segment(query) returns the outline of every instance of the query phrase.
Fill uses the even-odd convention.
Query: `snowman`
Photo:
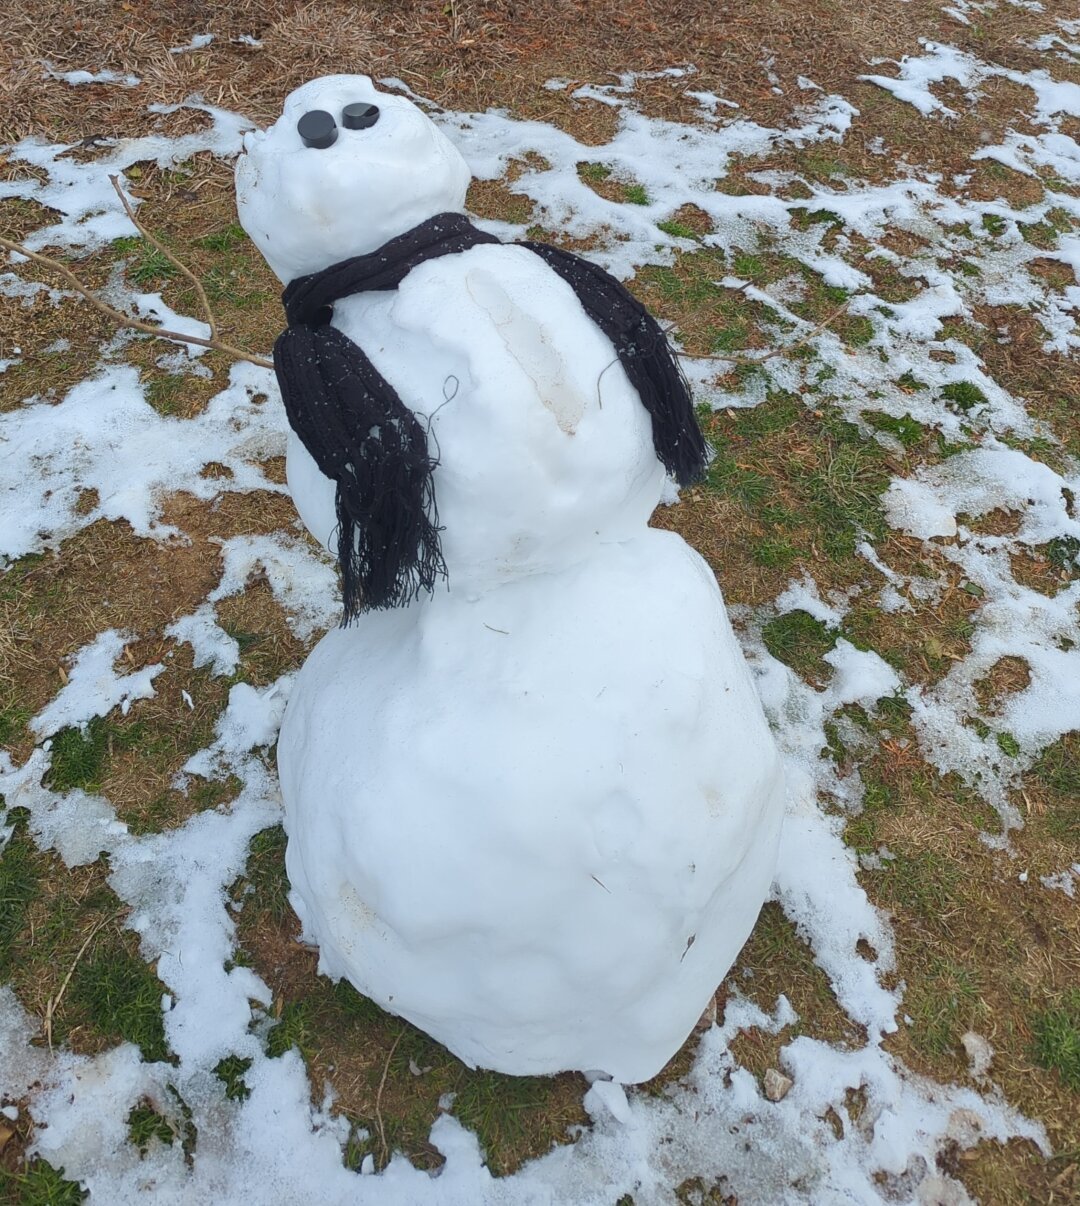
[[[460,154],[418,107],[359,76],[329,76],[292,92],[274,126],[248,136],[236,171],[239,220],[284,284],[289,327],[274,353],[291,426],[286,474],[302,522],[341,563],[346,623],[324,636],[295,679],[278,746],[293,904],[326,972],[429,1033],[468,1064],[524,1076],[582,1069],[632,1084],[655,1076],[686,1039],[748,936],[772,882],[784,796],[780,761],[711,570],[677,535],[647,527],[670,471],[685,480],[702,468],[704,447],[666,341],[623,288],[587,262],[551,249],[501,243],[477,231],[462,214],[470,174]]]

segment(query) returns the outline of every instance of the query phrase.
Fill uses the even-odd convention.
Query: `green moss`
[[[987,232],[996,237],[1002,234],[1007,228],[1007,221],[999,215],[987,213],[982,216],[982,226]]]
[[[646,189],[641,184],[624,185],[624,200],[628,203],[641,206],[645,206],[651,203]]]

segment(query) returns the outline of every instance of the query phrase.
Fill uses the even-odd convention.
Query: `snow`
[[[141,82],[139,78],[130,74],[123,75],[107,70],[92,72],[84,70],[76,70],[64,72],[56,69],[50,63],[45,62],[46,75],[52,78],[60,80],[74,86],[99,83],[114,84],[119,84],[126,87],[135,87]]]
[[[213,42],[215,35],[211,33],[194,35],[188,43],[184,45],[170,48],[169,53],[173,55],[178,55],[205,48]]]
[[[269,372],[241,362],[231,369],[231,386],[217,394],[203,413],[191,422],[159,415],[146,399],[137,368],[124,364],[104,365],[99,372],[76,385],[59,403],[31,398],[18,409],[0,415],[0,439],[7,453],[0,465],[0,558],[12,559],[58,545],[63,540],[100,519],[126,520],[137,535],[182,538],[177,529],[160,521],[163,498],[181,489],[200,499],[211,499],[221,491],[284,490],[267,479],[257,461],[283,450],[281,406]],[[225,465],[231,477],[209,480],[200,471],[210,460]],[[80,510],[79,501],[91,489],[98,493],[94,506]]]
[[[885,495],[888,521],[944,558],[981,594],[969,650],[933,688],[905,684],[880,658],[840,638],[827,658],[829,679],[814,689],[768,655],[759,634],[769,616],[802,608],[837,630],[852,600],[822,597],[812,582],[796,582],[757,614],[740,616],[740,638],[784,759],[790,799],[773,894],[812,952],[859,1037],[837,1045],[795,1033],[799,1020],[784,997],[767,1013],[731,989],[721,1025],[703,1032],[689,1077],[654,1098],[599,1079],[589,1088],[590,1129],[506,1179],[492,1179],[475,1140],[448,1111],[435,1122],[431,1140],[448,1160],[436,1179],[396,1156],[382,1174],[355,1175],[341,1164],[347,1126],[329,1101],[314,1107],[300,1056],[265,1057],[269,989],[248,969],[231,966],[236,924],[225,891],[243,872],[251,836],[282,818],[278,785],[265,757],[295,682],[233,686],[213,742],[188,762],[184,777],[236,775],[240,795],[164,834],[132,835],[104,797],[43,787],[51,755],[45,743],[20,765],[0,754],[0,789],[7,808],[27,808],[33,840],[75,867],[108,855],[111,887],[134,909],[130,923],[167,989],[165,1025],[176,1064],[145,1064],[127,1044],[90,1058],[31,1044],[36,1024],[8,989],[0,989],[0,1095],[27,1104],[37,1151],[105,1202],[172,1201],[250,1201],[254,1184],[267,1200],[303,1203],[608,1203],[629,1192],[637,1202],[670,1202],[672,1187],[689,1176],[719,1179],[743,1202],[965,1200],[936,1160],[950,1145],[1022,1136],[1049,1150],[1043,1129],[1008,1106],[993,1085],[992,1049],[980,1035],[964,1036],[978,1090],[917,1077],[882,1045],[903,1020],[903,986],[893,983],[893,928],[859,885],[866,871],[841,839],[845,820],[862,806],[858,776],[842,778],[825,752],[825,724],[843,705],[904,693],[922,755],[943,773],[953,769],[1001,815],[1000,845],[1020,822],[1009,790],[1046,745],[1079,724],[1077,582],[1044,596],[1015,580],[1010,558],[1076,532],[1077,469],[1056,455],[1051,468],[1017,441],[1054,439],[963,343],[941,336],[943,319],[973,320],[976,305],[1024,305],[1042,328],[1046,350],[1076,354],[1079,287],[1052,288],[1028,267],[1043,252],[1022,240],[1019,227],[1059,208],[1077,216],[1080,202],[1056,185],[1025,212],[1002,200],[977,201],[901,162],[888,182],[811,183],[812,201],[723,194],[712,187],[735,155],[842,141],[854,114],[847,100],[801,87],[803,106],[784,128],[766,129],[703,93],[700,126],[648,119],[636,106],[634,77],[578,93],[576,104],[612,107],[618,128],[609,143],[589,147],[551,126],[494,112],[433,114],[478,177],[494,179],[530,149],[545,157],[508,186],[535,205],[534,222],[598,242],[598,260],[624,278],[647,262],[671,262],[672,241],[656,228],[686,202],[702,206],[717,227],[705,245],[741,250],[764,231],[798,262],[856,291],[850,308],[873,324],[871,344],[851,350],[826,329],[810,341],[818,359],[805,366],[769,359],[740,393],[711,392],[717,405],[753,405],[770,385],[793,390],[827,366],[822,394],[854,421],[866,410],[915,419],[965,448],[936,466],[894,478]],[[53,548],[96,519],[125,520],[145,540],[186,539],[162,520],[162,500],[179,488],[206,499],[223,490],[275,490],[259,462],[284,450],[284,418],[269,373],[240,365],[203,413],[190,421],[161,417],[147,403],[135,372],[104,348],[100,365],[62,398],[30,398],[0,417],[0,553],[6,560]],[[64,155],[69,148],[26,139],[8,157],[41,172],[0,182],[0,196],[27,198],[55,211],[27,242],[79,254],[133,233],[107,178],[139,162],[177,163],[201,150],[226,158],[238,153],[247,119],[193,100],[209,121],[197,134],[122,140],[88,163]],[[873,82],[936,122],[950,119],[931,86],[949,79],[973,95],[991,77],[1027,87],[1037,134],[1011,133],[975,155],[1076,184],[1080,154],[1061,120],[1080,111],[1077,86],[1053,80],[1055,57],[1075,53],[1076,23],[1061,22],[1041,51],[1049,70],[1019,73],[934,42],[893,66],[877,62]],[[213,610],[263,569],[298,638],[311,638],[336,615],[329,566],[290,532],[224,541],[220,584],[168,630],[218,676],[235,673],[238,652]],[[33,723],[39,738],[150,695],[159,666],[128,673],[118,656],[133,634],[110,628],[86,645]],[[895,260],[920,291],[899,305],[878,299],[865,273],[844,277],[850,231],[874,246],[894,227],[932,241],[933,250]],[[140,1156],[127,1139],[126,1113],[142,1097],[176,1116],[174,1089],[184,1099],[201,1138],[190,1168],[177,1145]],[[780,1068],[794,1083],[783,1101],[772,1103],[728,1048],[738,1032],[755,1027],[781,1036]],[[937,596],[940,580],[903,574],[866,542],[867,588],[895,610]],[[1032,677],[994,716],[982,714],[974,686],[1003,655],[1024,658]],[[580,181],[575,165],[587,160],[646,187],[649,207],[623,206],[599,198]],[[835,211],[848,225],[831,252],[821,247],[822,227],[797,231],[790,210],[810,206]],[[227,1100],[211,1068],[227,1053],[252,1059],[245,1102]],[[1016,891],[1076,894],[1080,863],[1044,874],[1018,872]],[[30,306],[61,296],[22,282],[13,258],[0,289]],[[987,399],[967,415],[947,404],[941,390],[963,380],[978,386]],[[988,537],[975,521],[999,507],[1020,517],[1015,532]],[[1080,247],[1073,235],[1049,253],[1080,275]],[[707,391],[718,365],[688,361],[689,375]],[[863,1088],[869,1103],[856,1120],[845,1106],[847,1091]],[[198,474],[209,460],[226,464],[234,476],[210,482]],[[945,12],[973,22],[984,6],[958,0]],[[957,256],[981,273],[967,278],[941,266]],[[1006,732],[1021,746],[1018,758],[1005,755],[994,738]],[[76,503],[91,488],[100,502],[85,515]],[[982,228],[988,214],[1005,224],[996,238]],[[830,1107],[842,1122],[839,1140],[823,1116]],[[784,296],[762,291],[783,318]],[[183,351],[177,372],[199,364]]]
[[[145,667],[133,673],[117,674],[112,667],[134,635],[111,629],[98,635],[92,643],[79,651],[74,657],[65,686],[46,708],[30,721],[30,727],[39,737],[48,737],[69,726],[85,727],[90,718],[107,715],[117,705],[126,716],[132,701],[154,697],[153,679],[165,668],[160,664]]]

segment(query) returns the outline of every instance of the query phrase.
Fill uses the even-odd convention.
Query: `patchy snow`
[[[843,777],[826,754],[825,726],[843,706],[905,694],[922,754],[942,772],[955,771],[1000,812],[1004,834],[1021,823],[1009,792],[1044,747],[1080,723],[1080,582],[1043,595],[1016,581],[1011,558],[1079,534],[1080,475],[1058,455],[1055,470],[1021,448],[1057,442],[964,343],[945,334],[950,319],[973,324],[977,305],[1024,305],[1043,330],[1046,350],[1075,354],[1080,345],[1080,239],[1062,232],[1049,253],[1026,242],[1021,229],[1057,210],[1080,217],[1080,201],[1058,184],[1024,212],[1001,200],[977,200],[906,164],[887,183],[803,181],[810,199],[729,195],[714,188],[734,157],[842,141],[856,113],[847,100],[799,82],[802,104],[784,129],[759,126],[712,92],[689,93],[702,115],[695,126],[647,117],[635,106],[635,76],[574,88],[574,103],[612,108],[617,128],[610,142],[592,147],[549,125],[496,112],[434,114],[480,178],[499,179],[511,162],[536,152],[509,188],[535,205],[534,221],[571,237],[596,239],[598,260],[625,279],[645,263],[669,263],[683,243],[658,228],[688,202],[701,207],[715,226],[703,246],[751,251],[763,236],[826,283],[852,291],[849,310],[874,328],[866,346],[847,347],[828,329],[811,336],[812,361],[765,360],[736,395],[713,387],[717,363],[688,360],[688,375],[716,405],[754,405],[771,389],[812,385],[854,422],[867,410],[917,420],[962,450],[891,484],[884,496],[889,522],[945,559],[979,601],[969,649],[932,688],[907,684],[877,655],[840,638],[826,658],[831,677],[815,689],[767,654],[759,633],[768,617],[801,608],[836,630],[852,602],[801,580],[745,623],[744,645],[788,766],[790,800],[774,895],[821,967],[859,1040],[834,1044],[792,1033],[800,1020],[783,996],[770,1014],[732,992],[721,1024],[705,1032],[687,1078],[656,1097],[598,1080],[585,1098],[593,1126],[505,1180],[491,1178],[474,1137],[444,1112],[430,1135],[447,1162],[435,1178],[396,1155],[383,1174],[349,1172],[341,1162],[349,1124],[327,1103],[313,1107],[306,1071],[296,1051],[271,1061],[264,1053],[270,991],[252,970],[232,965],[236,926],[225,893],[244,869],[250,837],[280,819],[276,780],[267,760],[289,691],[289,677],[261,689],[235,682],[211,745],[190,758],[178,783],[235,776],[240,794],[167,833],[132,835],[105,797],[47,789],[50,735],[152,694],[161,665],[117,671],[125,641],[145,634],[103,631],[73,658],[66,682],[31,722],[42,743],[22,765],[0,754],[0,789],[7,809],[26,808],[34,841],[76,867],[108,854],[111,886],[133,910],[128,922],[166,987],[165,1029],[176,1063],[145,1064],[129,1044],[90,1058],[31,1044],[37,1026],[8,989],[0,989],[0,1094],[29,1104],[37,1151],[103,1202],[250,1201],[254,1184],[266,1200],[305,1203],[610,1203],[626,1193],[643,1203],[672,1201],[672,1187],[688,1177],[720,1180],[742,1202],[964,1200],[962,1187],[938,1169],[938,1155],[989,1138],[1027,1137],[1047,1151],[1044,1130],[1008,1107],[992,1084],[992,1049],[978,1034],[964,1036],[979,1091],[922,1079],[885,1050],[881,1040],[904,1020],[891,925],[860,887],[859,875],[891,858],[887,849],[860,861],[841,839],[845,821],[862,806],[858,775]],[[0,558],[52,549],[96,520],[125,521],[146,540],[187,539],[161,518],[164,498],[180,489],[207,500],[224,491],[279,490],[259,464],[284,450],[284,418],[270,373],[242,364],[198,417],[162,417],[147,402],[134,367],[103,361],[62,398],[29,398],[0,416]],[[142,161],[170,166],[202,150],[227,158],[237,152],[247,119],[193,100],[211,121],[196,134],[125,139],[85,163],[38,139],[21,141],[7,156],[39,173],[0,182],[0,197],[22,197],[55,211],[50,223],[27,235],[30,247],[92,250],[133,232],[107,177]],[[988,79],[1003,78],[1029,89],[1035,134],[1012,133],[975,155],[1075,185],[1080,179],[1080,152],[1061,119],[1080,115],[1080,87],[1052,79],[1054,58],[1075,55],[1080,24],[1064,22],[1038,44],[1050,70],[1018,73],[936,43],[866,78],[935,122],[951,116],[932,88],[949,81],[974,98]],[[220,583],[166,631],[217,676],[236,673],[240,651],[214,610],[262,571],[298,638],[305,641],[336,617],[332,569],[291,532],[222,541]],[[176,1118],[178,1093],[201,1137],[190,1167],[179,1144],[140,1155],[127,1136],[126,1114],[142,1097]],[[782,1036],[779,1065],[794,1084],[782,1101],[771,1102],[728,1045],[749,1027]],[[938,596],[941,580],[900,574],[868,540],[861,547],[871,589],[892,612]],[[1023,657],[1032,677],[995,715],[983,714],[974,687],[1002,656]],[[918,287],[910,301],[887,302],[852,261],[855,235]],[[647,206],[601,199],[577,175],[583,161],[645,187]],[[758,289],[751,295],[776,315],[777,344],[802,334],[789,291]],[[251,1060],[246,1101],[227,1100],[212,1067],[230,1053]],[[61,296],[22,280],[14,258],[0,277],[0,291],[29,305]],[[798,230],[792,210],[831,211],[845,224],[827,249],[824,223]],[[1051,286],[1030,267],[1048,256],[1073,269],[1078,285]],[[976,521],[998,508],[1020,517],[1009,535],[983,535]],[[1039,878],[1043,889],[1075,895],[1080,863]],[[927,250],[903,256],[881,244],[897,228],[925,240]],[[965,411],[950,401],[949,388],[966,382],[985,399]],[[967,25],[986,5],[958,0],[943,11]],[[124,291],[124,304],[165,315],[161,300]],[[868,1103],[856,1119],[845,1102],[860,1088]],[[227,466],[229,479],[200,476],[209,461]],[[199,362],[180,352],[175,371],[191,372]]]
[[[283,416],[276,388],[268,371],[240,362],[231,369],[231,385],[216,395],[198,417],[189,421],[160,416],[146,400],[137,369],[127,364],[109,365],[74,387],[59,404],[31,398],[20,408],[0,415],[0,441],[6,452],[0,464],[0,558],[12,559],[46,548],[54,548],[77,531],[101,519],[126,520],[136,534],[164,539],[183,535],[160,519],[164,497],[181,489],[201,499],[211,499],[222,491],[285,490],[267,479],[257,461],[284,451]],[[201,471],[209,461],[223,464],[232,475],[224,479],[203,477]],[[80,509],[80,500],[89,490],[98,493],[94,505]]]
[[[91,718],[105,715],[118,705],[125,716],[133,700],[150,698],[154,696],[153,679],[165,668],[159,663],[131,673],[117,674],[113,666],[134,634],[110,629],[98,635],[92,643],[82,649],[74,656],[64,687],[45,709],[30,721],[30,727],[40,737],[49,737],[68,726],[84,727]]]

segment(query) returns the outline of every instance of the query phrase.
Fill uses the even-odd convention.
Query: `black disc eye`
[[[373,125],[379,120],[380,112],[376,105],[362,102],[347,104],[342,111],[342,125],[348,129],[364,129]]]
[[[331,113],[321,110],[313,110],[304,114],[297,123],[297,130],[305,146],[320,149],[328,148],[336,141],[338,134],[337,126]]]

